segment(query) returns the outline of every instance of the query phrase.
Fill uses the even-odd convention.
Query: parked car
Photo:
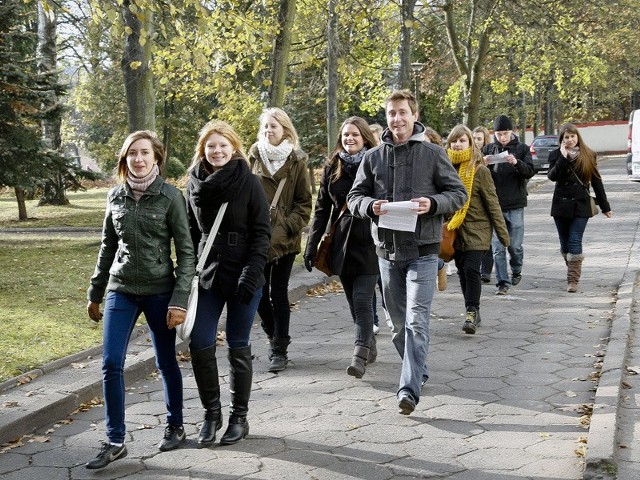
[[[635,110],[631,112],[629,120],[628,141],[628,149],[626,165],[627,171],[630,180],[635,181],[640,181],[640,110]]]
[[[542,170],[548,170],[549,166],[549,153],[553,150],[559,148],[558,135],[541,135],[536,137],[535,137],[530,146],[530,150],[532,157],[535,172],[537,173]]]

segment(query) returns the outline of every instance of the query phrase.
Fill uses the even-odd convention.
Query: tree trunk
[[[413,28],[414,18],[414,10],[417,0],[401,0],[401,18],[402,22],[401,26],[399,52],[400,62],[397,83],[397,87],[403,89],[411,89],[411,33]]]
[[[38,31],[37,62],[38,72],[51,76],[54,83],[58,82],[57,65],[57,56],[56,35],[57,23],[53,4],[49,3],[45,6],[44,1],[38,0]],[[58,173],[46,182],[39,205],[65,205],[69,203],[62,174]],[[44,119],[42,123],[43,140],[49,149],[61,153],[61,117],[57,114],[54,118]],[[59,102],[57,98],[52,98],[51,104],[54,105]],[[49,95],[55,96],[53,92]]]
[[[28,219],[27,214],[25,198],[25,194],[24,190],[18,187],[14,187],[14,191],[15,193],[18,206],[18,215],[19,221],[24,221]]]
[[[335,0],[329,0],[328,23],[328,42],[327,65],[327,154],[329,155],[333,149],[336,143],[337,127],[337,104],[338,74],[338,53],[339,49],[338,28],[338,17],[335,11]]]
[[[281,107],[284,105],[284,97],[286,81],[292,37],[292,30],[295,18],[296,10],[296,0],[280,0],[278,19],[279,30],[275,40],[273,51],[273,63],[271,75],[271,82],[269,94],[269,107]]]
[[[124,81],[128,113],[128,127],[130,132],[141,130],[155,130],[155,96],[152,73],[150,67],[152,51],[152,43],[150,39],[153,27],[153,15],[149,10],[145,10],[143,24],[134,12],[138,10],[135,0],[124,0],[121,9],[125,27],[129,27],[131,33],[125,33],[125,47],[121,65]]]

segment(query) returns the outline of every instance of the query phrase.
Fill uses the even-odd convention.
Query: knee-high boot
[[[216,346],[214,345],[202,350],[191,352],[192,366],[200,398],[205,411],[204,420],[198,438],[198,443],[203,444],[211,443],[215,441],[216,431],[222,428],[222,417],[220,399],[220,388],[216,355]]]
[[[238,348],[229,348],[228,358],[230,364],[229,383],[231,396],[230,409],[231,410],[228,427],[221,439],[220,444],[225,445],[235,444],[246,436],[249,432],[249,425],[247,420],[248,406],[252,384],[252,368],[251,345]]]
[[[581,275],[582,264],[584,259],[584,255],[580,254],[575,254],[567,253],[567,292],[573,293],[577,291],[578,282],[579,282]]]

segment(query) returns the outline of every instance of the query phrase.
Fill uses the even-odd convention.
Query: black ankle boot
[[[228,427],[220,441],[220,445],[231,445],[236,443],[243,439],[249,432],[249,424],[245,416],[240,416],[233,414],[230,415]]]
[[[222,417],[221,410],[213,411],[206,411],[203,423],[200,429],[198,440],[198,444],[207,444],[215,442],[216,432],[222,428]]]

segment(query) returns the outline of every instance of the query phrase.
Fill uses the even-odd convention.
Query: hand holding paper
[[[418,213],[419,203],[412,201],[401,201],[397,202],[390,202],[380,205],[381,212],[387,212],[379,217],[378,227],[401,231],[415,231]]]

